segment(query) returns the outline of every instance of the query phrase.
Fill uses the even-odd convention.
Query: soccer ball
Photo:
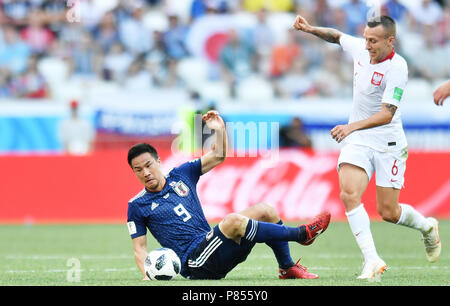
[[[147,276],[152,280],[170,280],[176,277],[180,272],[181,267],[181,263],[179,258],[175,252],[171,249],[167,248],[159,248],[152,251],[148,253],[144,262],[144,269]]]

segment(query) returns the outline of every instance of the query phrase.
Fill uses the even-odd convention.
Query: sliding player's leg
[[[308,245],[312,243],[318,235],[324,232],[328,226],[330,219],[330,214],[326,212],[318,215],[311,223],[295,227],[289,227],[284,225],[275,209],[271,206],[265,203],[261,203],[250,207],[238,214],[229,214],[219,225],[220,229],[228,239],[232,239],[237,243],[241,243],[242,240],[247,240],[253,242],[268,244],[273,250],[279,264],[280,278],[317,278],[317,275],[307,272],[305,267],[298,264],[294,264],[291,258],[288,241],[295,241],[304,245]]]

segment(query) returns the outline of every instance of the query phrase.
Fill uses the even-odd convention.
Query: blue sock
[[[264,242],[270,242],[275,240],[284,241],[299,241],[302,227],[289,227],[279,224],[270,223],[249,219],[244,238],[250,241],[259,243]]]
[[[276,240],[272,240],[265,243],[273,250],[280,269],[286,269],[293,266],[295,264],[294,263],[290,255],[290,250],[289,245],[287,241]],[[279,225],[283,225],[283,223],[281,219],[277,224]]]

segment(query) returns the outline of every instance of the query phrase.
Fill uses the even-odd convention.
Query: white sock
[[[379,257],[377,253],[373,239],[370,228],[370,220],[368,215],[362,203],[359,206],[348,212],[346,214],[351,230],[354,235],[358,245],[362,251],[365,261],[371,260]]]
[[[423,233],[428,232],[432,226],[428,220],[421,214],[411,206],[407,204],[399,204],[402,210],[400,217],[397,223],[395,223],[401,225],[416,229],[422,232]]]

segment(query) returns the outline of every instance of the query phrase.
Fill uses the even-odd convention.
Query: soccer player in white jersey
[[[407,82],[408,74],[407,62],[394,49],[396,30],[395,21],[387,16],[378,16],[369,20],[364,31],[364,39],[350,36],[335,29],[312,26],[301,16],[297,16],[294,25],[294,29],[312,34],[328,42],[340,44],[345,52],[352,56],[354,64],[353,105],[348,124],[338,125],[331,130],[331,136],[339,143],[344,140],[345,145],[342,149],[338,161],[340,197],[344,205],[349,224],[364,257],[363,269],[359,279],[378,279],[387,268],[386,264],[377,253],[370,228],[370,220],[361,200],[374,171],[376,180],[377,211],[385,221],[406,226],[420,231],[423,236],[427,259],[434,263],[440,255],[441,245],[438,233],[438,221],[433,218],[426,218],[409,204],[399,204],[399,194],[404,182],[405,165],[408,153],[406,137],[403,130],[399,108],[405,101],[401,99]]]

